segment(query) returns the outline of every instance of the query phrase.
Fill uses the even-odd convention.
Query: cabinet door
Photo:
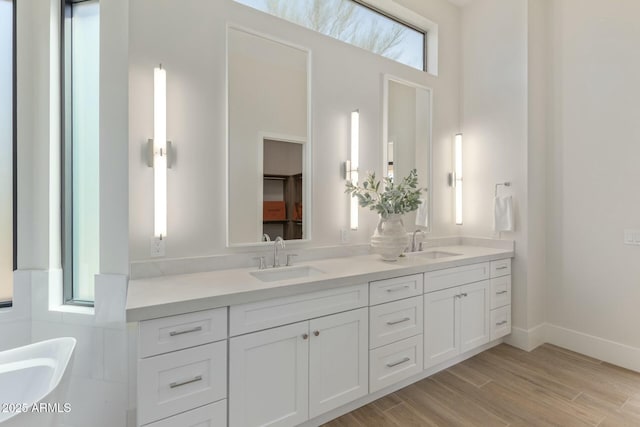
[[[458,313],[459,307],[458,295],[461,288],[452,288],[425,294],[424,307],[424,317],[425,321],[424,330],[424,367],[425,369],[445,361],[459,354],[459,317]]]
[[[229,368],[229,423],[230,427],[241,426],[293,426],[308,420],[309,322],[306,321],[230,339]]]
[[[310,371],[309,408],[311,418],[331,410],[365,395],[368,393],[368,308],[355,310],[316,319],[310,321]]]
[[[490,281],[484,281],[460,287],[461,296],[460,301],[460,336],[461,340],[460,347],[460,352],[462,353],[487,343],[490,341],[490,319],[489,315],[490,307]]]

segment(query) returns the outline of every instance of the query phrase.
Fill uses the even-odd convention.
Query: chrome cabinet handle
[[[503,291],[496,292],[496,295],[500,295],[508,293],[509,292],[505,290]]]
[[[320,331],[317,331],[317,330],[313,332],[314,336],[316,336],[316,337],[320,335]]]
[[[200,381],[203,379],[201,375],[199,375],[191,379],[180,382],[174,382],[170,383],[169,387],[172,389],[196,382]]]
[[[411,287],[408,285],[404,285],[399,287],[387,289],[386,291],[390,293],[400,291],[405,289],[409,289]]]
[[[500,266],[502,267],[497,267],[496,270],[504,270],[508,268],[507,266]]]
[[[202,326],[198,326],[190,329],[179,331],[172,331],[168,334],[171,336],[176,336],[184,334],[202,331]]]
[[[388,325],[394,325],[398,324],[411,320],[410,317],[406,317],[404,318],[399,320],[393,321],[389,321],[385,323]]]
[[[305,340],[307,340],[309,336],[309,335],[305,333],[305,334],[302,335],[302,338]]]
[[[508,321],[504,320],[506,321],[503,321],[496,323],[496,326],[499,326],[504,325],[508,323]]]
[[[411,360],[409,357],[406,357],[401,360],[396,362],[391,363],[387,363],[386,366],[390,368],[393,367],[394,367],[407,362]]]

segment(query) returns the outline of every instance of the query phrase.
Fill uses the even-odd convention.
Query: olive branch
[[[359,187],[358,183],[347,182],[345,192],[358,199],[359,205],[363,207],[369,207],[370,210],[375,211],[385,220],[390,214],[405,214],[417,210],[421,203],[420,196],[423,191],[427,191],[426,189],[418,188],[418,179],[416,169],[412,169],[407,177],[405,177],[396,185],[391,178],[387,177],[377,181],[375,172],[369,172],[364,182]]]

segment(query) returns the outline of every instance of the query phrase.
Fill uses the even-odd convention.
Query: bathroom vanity
[[[131,280],[129,287],[127,320],[138,325],[137,366],[137,422],[139,426],[182,427],[208,422],[211,426],[318,425],[500,343],[511,330],[511,258],[514,250],[472,246],[452,246],[408,255],[394,263],[384,263],[375,255],[318,260],[275,270],[239,269]]]

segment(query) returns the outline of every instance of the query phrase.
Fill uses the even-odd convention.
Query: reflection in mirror
[[[383,151],[384,165],[383,170],[388,177],[400,179],[408,175],[413,168],[417,169],[419,181],[419,186],[428,190],[424,195],[420,209],[405,216],[405,225],[409,231],[414,224],[420,228],[429,230],[429,221],[431,209],[431,138],[432,94],[429,88],[391,76],[384,75]]]
[[[285,240],[308,239],[310,187],[309,182],[310,150],[308,116],[308,70],[309,54],[306,50],[242,30],[229,27],[228,32],[228,104],[229,112],[228,133],[228,245],[250,245],[282,236]]]
[[[264,151],[263,188],[263,240],[267,241],[274,240],[278,235],[287,240],[302,239],[302,221],[303,145],[304,141],[299,142],[291,141],[284,141],[265,139],[263,147]]]

